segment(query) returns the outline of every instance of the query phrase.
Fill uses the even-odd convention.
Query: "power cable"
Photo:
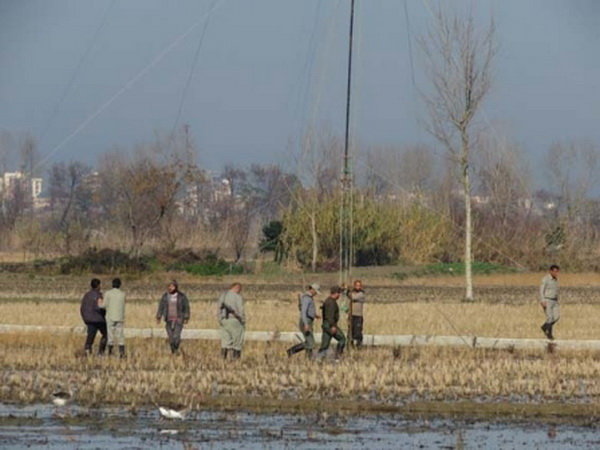
[[[92,48],[93,48],[100,33],[106,24],[109,13],[117,0],[112,0],[106,9],[102,17],[100,22],[75,68],[69,80],[63,90],[48,119],[43,127],[39,137],[40,141],[44,138],[50,127],[58,115],[67,96],[71,90],[78,75]]]
[[[211,15],[221,0],[214,0],[212,5],[209,10],[195,51],[190,69],[180,100],[175,120],[173,126],[171,135],[173,140],[180,119],[182,114],[183,109],[188,90],[190,86],[199,57],[200,52],[208,26],[210,22]]]
[[[296,107],[293,116],[293,122],[300,122],[299,115],[304,117],[306,114],[308,99],[307,91],[310,89],[311,80],[311,76],[316,57],[317,39],[316,41],[317,30],[319,27],[319,17],[322,9],[323,1],[319,0],[315,9],[311,34],[308,43],[306,56],[303,69],[299,74],[299,78],[295,85],[298,87],[296,94]],[[304,131],[303,128],[305,124],[300,123],[298,132],[299,139]]]
[[[129,79],[119,90],[103,103],[91,114],[85,119],[68,135],[39,161],[37,165],[38,166],[44,163],[69,142],[125,92],[141,79],[169,53],[195,30],[205,18],[209,14],[215,11],[216,8],[208,13],[203,15],[190,27],[171,42],[171,43],[161,50],[153,60],[139,71],[136,75]]]

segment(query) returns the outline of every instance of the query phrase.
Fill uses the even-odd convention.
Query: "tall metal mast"
[[[349,147],[350,108],[351,104],[352,58],[353,40],[354,14],[355,0],[351,0],[348,57],[347,80],[345,133],[344,148],[343,166],[341,178],[341,189],[342,193],[340,221],[340,284],[349,287],[350,281],[350,272],[353,258],[352,251],[352,187],[353,183]],[[351,329],[352,301],[349,305],[348,328],[348,341],[352,341]]]

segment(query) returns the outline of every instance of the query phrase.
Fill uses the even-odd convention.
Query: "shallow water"
[[[99,448],[234,448],[260,449],[265,448],[342,448],[459,449],[500,448],[555,449],[600,447],[600,432],[598,428],[566,425],[550,426],[540,422],[482,422],[454,419],[417,420],[396,415],[340,416],[314,413],[306,415],[203,411],[191,415],[184,421],[165,421],[160,419],[157,410],[140,410],[135,413],[117,408],[87,409],[75,407],[58,412],[52,407],[47,405],[16,406],[0,404],[0,448],[40,447],[53,449],[76,448],[86,449]]]

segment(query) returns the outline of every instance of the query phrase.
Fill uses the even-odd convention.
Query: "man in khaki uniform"
[[[363,314],[364,304],[366,300],[365,294],[361,280],[355,280],[353,284],[353,289],[347,292],[347,295],[352,303],[351,331],[352,343],[357,347],[361,347],[363,342]]]
[[[221,342],[221,350],[223,358],[226,359],[230,350],[232,359],[240,359],[243,345],[245,328],[245,314],[244,310],[243,299],[241,295],[242,285],[237,282],[231,285],[228,291],[224,292],[218,299],[218,307],[217,314],[220,326]]]
[[[115,341],[119,349],[119,354],[120,358],[125,358],[124,322],[125,314],[125,301],[126,297],[124,292],[120,289],[121,285],[121,281],[118,277],[112,280],[112,288],[105,293],[102,305],[106,312],[106,317],[108,337],[108,355],[112,354]]]
[[[552,331],[553,325],[560,319],[560,310],[558,301],[559,293],[558,276],[560,269],[558,265],[552,265],[549,270],[549,272],[542,280],[540,288],[540,303],[546,315],[546,320],[541,328],[548,339],[554,339]]]

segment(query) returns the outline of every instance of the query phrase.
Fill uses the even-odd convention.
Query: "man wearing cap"
[[[553,325],[560,319],[560,313],[558,299],[559,289],[558,280],[558,276],[560,269],[556,264],[549,267],[549,272],[542,280],[540,288],[540,303],[546,315],[546,320],[541,328],[547,338],[553,340],[554,338],[552,331]]]
[[[190,319],[190,306],[186,295],[179,291],[177,282],[174,280],[167,285],[167,292],[164,293],[159,302],[158,310],[156,315],[157,325],[163,318],[166,324],[166,329],[169,340],[170,347],[173,354],[178,354],[181,340],[181,335],[183,327]]]
[[[245,324],[245,317],[243,301],[241,294],[242,286],[240,282],[234,282],[227,291],[220,295],[218,302],[218,309],[217,313],[220,326],[221,342],[221,352],[223,359],[227,359],[229,351],[232,359],[239,359],[241,355],[244,338]]]
[[[343,290],[338,286],[333,286],[330,291],[330,294],[323,304],[322,308],[323,312],[322,332],[323,330],[321,345],[319,352],[319,356],[321,357],[325,356],[330,344],[332,338],[336,339],[337,343],[336,354],[336,360],[342,354],[345,346],[346,340],[345,336],[342,331],[338,328],[339,317],[340,315],[337,300],[340,296]]]
[[[290,358],[294,354],[304,350],[306,351],[307,358],[312,358],[315,340],[314,341],[313,326],[314,320],[319,317],[316,313],[316,309],[314,299],[316,295],[320,294],[320,287],[318,283],[313,283],[308,286],[307,291],[300,295],[299,302],[300,317],[299,324],[300,331],[302,332],[305,340],[301,343],[295,345],[287,349],[287,354]]]

